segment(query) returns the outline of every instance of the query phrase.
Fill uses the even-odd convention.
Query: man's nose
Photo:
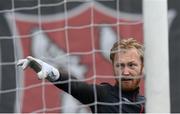
[[[130,74],[129,69],[126,65],[122,70],[122,74],[126,76]]]

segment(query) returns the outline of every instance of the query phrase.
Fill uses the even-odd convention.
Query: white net
[[[143,44],[142,14],[138,13],[134,13],[121,11],[122,7],[120,3],[124,3],[120,0],[30,0],[26,1],[20,0],[11,0],[2,2],[7,7],[3,10],[0,11],[7,23],[10,34],[0,36],[1,42],[6,41],[12,41],[13,48],[11,50],[8,46],[2,53],[3,48],[1,46],[1,65],[1,69],[8,66],[14,66],[15,71],[6,69],[0,71],[1,75],[0,79],[2,83],[0,86],[1,101],[9,98],[3,97],[8,94],[14,101],[9,104],[5,102],[1,102],[1,106],[5,106],[4,110],[9,109],[7,105],[11,106],[12,112],[29,112],[33,113],[44,112],[60,112],[64,113],[69,112],[75,113],[86,112],[90,112],[89,106],[95,104],[108,104],[105,102],[98,102],[97,99],[96,87],[94,86],[95,103],[86,105],[82,104],[78,101],[68,94],[58,89],[51,83],[44,80],[42,81],[37,79],[36,75],[32,70],[28,69],[24,72],[15,66],[18,59],[24,58],[30,55],[36,58],[38,58],[52,65],[57,68],[62,68],[68,71],[68,74],[74,74],[78,80],[83,80],[88,83],[94,84],[99,84],[102,82],[107,82],[113,85],[115,82],[111,62],[109,58],[111,48],[114,42],[120,40],[121,38],[134,37]],[[8,54],[4,57],[4,53],[8,53],[13,53],[12,60],[8,59]],[[142,95],[144,91],[144,86],[142,81],[140,92]],[[9,87],[7,82],[8,78],[12,82]],[[121,102],[118,102],[119,106],[121,107]],[[5,78],[5,74],[10,75]],[[97,107],[95,107],[95,112],[97,111]],[[71,83],[71,80],[67,81]],[[121,96],[121,91],[119,95]]]

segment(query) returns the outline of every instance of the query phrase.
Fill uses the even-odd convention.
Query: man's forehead
[[[140,56],[137,50],[138,49],[123,49],[125,50],[121,50],[115,54],[115,60],[116,60],[120,61],[118,60],[123,61],[127,61],[131,62],[138,61],[140,60]]]

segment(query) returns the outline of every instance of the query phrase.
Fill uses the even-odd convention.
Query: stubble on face
[[[125,91],[130,91],[134,90],[139,87],[140,79],[141,81],[140,76],[142,75],[142,71],[143,67],[140,57],[140,56],[135,48],[131,48],[133,49],[123,50],[115,54],[113,66],[114,68],[115,77],[116,76],[120,77],[117,79],[116,80],[119,85],[120,87],[121,85],[121,89]]]

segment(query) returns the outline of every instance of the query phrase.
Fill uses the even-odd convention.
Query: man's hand
[[[17,64],[17,66],[21,66],[23,70],[24,70],[29,67],[33,69],[37,74],[39,79],[47,79],[51,81],[54,81],[58,79],[60,75],[58,70],[52,66],[42,61],[43,60],[36,59],[30,56],[29,56],[25,59],[20,59]]]

